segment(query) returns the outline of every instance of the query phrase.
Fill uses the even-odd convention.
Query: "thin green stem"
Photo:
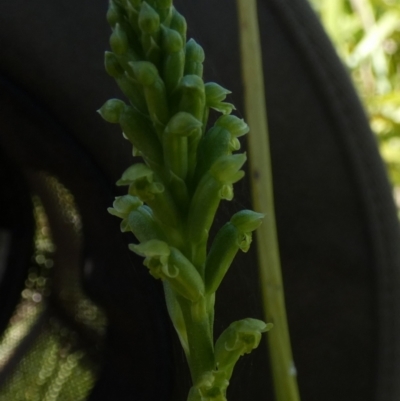
[[[265,313],[268,321],[274,323],[274,328],[268,333],[269,351],[271,362],[276,399],[278,401],[300,401],[292,354],[286,313],[277,236],[275,219],[270,155],[266,114],[266,108],[260,40],[257,15],[256,0],[237,0],[240,24],[240,34],[242,57],[242,68],[245,93],[245,99],[247,119],[252,132],[248,139],[250,159],[250,168],[254,207],[257,212],[264,213],[266,217],[263,224],[257,231],[257,237],[258,243],[263,245],[258,247],[259,266]]]

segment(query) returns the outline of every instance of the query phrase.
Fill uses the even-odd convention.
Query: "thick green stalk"
[[[269,351],[271,362],[276,399],[278,401],[300,401],[291,347],[285,304],[274,209],[271,163],[268,136],[261,50],[257,15],[256,0],[237,0],[240,25],[240,34],[242,57],[242,69],[245,92],[245,100],[247,119],[252,132],[248,139],[251,178],[254,206],[255,210],[265,214],[264,224],[257,230],[257,241],[263,246],[258,246],[258,252],[261,282],[266,319],[274,324],[274,329],[268,333]]]

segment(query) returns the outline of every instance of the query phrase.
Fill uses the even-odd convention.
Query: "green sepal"
[[[106,71],[110,76],[115,78],[118,77],[123,76],[124,72],[123,68],[120,64],[117,57],[114,53],[107,51],[105,53],[105,67]]]
[[[235,108],[233,104],[229,103],[223,102],[227,95],[232,92],[224,88],[218,84],[213,82],[205,84],[206,103],[207,107],[209,107],[226,115],[230,114]]]
[[[160,227],[155,220],[152,212],[150,208],[144,205],[130,212],[128,217],[127,222],[129,229],[135,236],[140,242],[144,242],[155,239],[161,240],[165,240],[165,237]]]
[[[257,229],[262,223],[262,221],[265,216],[263,213],[259,213],[251,210],[243,210],[233,215],[230,221],[240,232],[251,232]]]
[[[232,137],[229,131],[221,127],[217,127],[213,126],[202,138],[199,144],[197,152],[199,156],[197,162],[195,173],[195,182],[198,182],[205,173],[210,169],[212,165],[218,158],[229,154],[229,146]]]
[[[115,25],[123,20],[123,9],[122,9],[112,0],[110,0],[109,5],[106,16],[107,21],[113,29]]]
[[[110,37],[110,45],[112,50],[115,54],[120,55],[126,53],[129,49],[129,43],[127,35],[123,28],[122,28],[120,23],[116,23],[116,24],[112,33]]]
[[[158,0],[154,2],[154,6],[157,10],[160,16],[161,21],[165,24],[168,24],[169,19],[171,18],[172,6],[172,0]]]
[[[139,113],[132,108],[132,107],[127,106],[120,116],[120,124],[125,135],[135,148],[140,151],[147,164],[156,172],[163,164],[162,147],[153,129],[148,121]]]
[[[241,154],[227,155],[219,158],[214,162],[209,171],[212,176],[222,183],[231,184],[235,183],[241,179],[244,175],[244,172],[239,169],[246,163],[247,157],[245,153]]]
[[[226,379],[229,380],[232,374],[233,369],[240,356],[249,353],[259,345],[262,333],[269,331],[273,326],[271,323],[267,324],[260,320],[249,318],[234,322],[220,335],[220,336],[216,342],[215,347],[215,355],[217,366],[219,372],[226,372]]]
[[[204,82],[199,76],[195,75],[185,75],[181,80],[179,85],[177,91],[180,97],[179,105],[178,107],[179,111],[184,111],[190,113],[197,119],[202,122],[204,113],[205,103],[205,93]]]
[[[199,138],[201,134],[201,129],[202,123],[196,119],[193,115],[185,112],[179,112],[172,117],[165,130],[163,137],[164,159],[167,166],[174,174],[183,180],[185,180],[189,169],[189,163],[194,164],[196,161],[196,155],[191,154],[189,160],[188,147],[188,137],[194,136]]]
[[[98,110],[97,111],[101,116],[104,120],[110,123],[119,123],[121,115],[126,106],[126,104],[122,101],[118,99],[110,99]]]
[[[236,138],[243,136],[249,132],[249,127],[244,121],[244,120],[232,115],[222,115],[215,123],[215,127],[219,127],[224,128],[231,133],[231,139],[229,143],[229,149],[231,152],[236,151],[240,149],[240,141]]]
[[[190,357],[190,353],[186,326],[182,311],[178,301],[177,300],[175,294],[167,280],[163,282],[164,291],[168,313],[174,326],[187,359],[191,358]]]
[[[246,160],[246,154],[232,155],[220,157],[212,166],[199,182],[194,194],[189,208],[187,225],[190,240],[195,244],[203,242],[208,236],[208,232],[210,228],[221,199],[231,200],[233,196],[232,184],[236,182],[244,176],[244,172],[240,170]]]
[[[179,214],[171,196],[162,183],[157,180],[152,170],[144,164],[140,163],[136,163],[128,168],[123,174],[121,178],[117,183],[118,186],[129,185],[129,194],[137,197],[142,201],[147,203],[151,208],[154,214],[156,220],[170,228],[171,231],[179,225]]]
[[[120,226],[122,232],[125,232],[129,230],[128,220],[129,214],[133,211],[138,209],[143,204],[140,199],[134,196],[130,195],[123,195],[125,196],[116,197],[113,203],[113,207],[107,209],[109,213],[122,219]]]
[[[105,52],[105,67],[107,72],[110,76],[114,77],[118,85],[124,94],[129,100],[132,105],[133,106],[142,113],[147,113],[147,104],[144,95],[143,89],[141,85],[139,85],[137,81],[129,78],[120,62],[120,60],[125,64],[124,59],[127,57],[123,56],[118,56],[111,52]]]
[[[137,79],[140,84],[143,85],[146,100],[150,116],[160,139],[165,127],[169,120],[169,110],[165,85],[159,75],[156,67],[152,63],[143,61],[129,63],[133,71],[133,77]]]
[[[163,77],[168,94],[171,94],[177,87],[183,75],[185,62],[185,56],[182,39],[179,33],[174,30],[164,27],[162,30],[162,48],[164,56],[163,63]]]
[[[149,34],[154,34],[159,31],[160,27],[160,18],[157,12],[145,1],[143,1],[140,9],[138,19],[139,27],[142,33]]]
[[[226,223],[219,231],[215,237],[210,250],[207,256],[205,268],[205,281],[207,294],[214,293],[218,288],[226,274],[238,251],[240,248],[243,252],[247,252],[251,243],[252,231],[258,228],[262,221],[265,215],[249,210],[244,210],[237,213],[231,218],[230,222]]]
[[[129,185],[129,193],[140,198],[143,202],[147,202],[154,199],[157,194],[164,192],[165,189],[163,184],[154,180],[154,173],[149,167],[144,164],[140,163],[136,163],[128,168],[123,174],[120,180],[117,181],[116,185],[120,186]]]
[[[203,63],[205,59],[205,54],[203,49],[194,39],[190,39],[186,45],[186,55],[184,75],[196,75],[202,78],[203,74]]]
[[[129,213],[133,210],[135,210],[143,204],[140,199],[134,196],[130,195],[124,195],[122,196],[116,197],[113,203],[113,207],[107,209],[109,213],[115,216],[119,217],[123,219],[128,217]]]
[[[172,13],[171,20],[169,26],[172,30],[173,29],[179,33],[182,39],[182,43],[186,43],[187,27],[187,23],[185,18],[173,7],[172,8]]]
[[[186,257],[177,249],[169,246],[166,242],[157,240],[151,240],[138,245],[130,244],[129,249],[138,254],[145,257],[144,265],[148,267],[152,276],[162,280],[167,280],[173,290],[184,298],[196,303],[204,295],[204,284],[199,274],[196,269]]]

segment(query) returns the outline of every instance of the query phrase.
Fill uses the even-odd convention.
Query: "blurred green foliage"
[[[386,162],[391,180],[395,187],[400,187],[400,0],[310,0],[332,40],[340,56],[350,71],[361,98],[369,114],[371,127],[377,136],[382,156]]]

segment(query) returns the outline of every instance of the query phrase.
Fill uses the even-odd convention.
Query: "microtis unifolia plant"
[[[123,174],[117,185],[128,187],[128,194],[117,198],[109,212],[121,218],[121,231],[131,231],[139,243],[129,245],[130,250],[145,258],[144,263],[153,277],[162,280],[168,311],[187,358],[193,384],[188,396],[188,401],[226,401],[226,391],[235,365],[239,358],[258,346],[262,334],[273,325],[251,318],[233,322],[214,343],[213,330],[215,294],[238,251],[248,252],[253,232],[262,222],[263,215],[250,210],[239,211],[222,227],[211,242],[209,232],[221,200],[233,200],[233,185],[245,175],[241,169],[246,160],[246,153],[237,153],[240,149],[239,138],[250,131],[245,121],[231,114],[235,106],[223,101],[230,92],[216,83],[203,81],[204,50],[192,39],[186,40],[186,19],[172,6],[172,0],[110,0],[107,19],[112,29],[110,40],[111,52],[105,53],[105,69],[116,81],[128,101],[110,99],[98,111],[107,122],[120,124],[124,136],[133,146],[133,154],[142,158],[143,162],[133,164]],[[222,114],[210,129],[207,124],[210,108]]]

